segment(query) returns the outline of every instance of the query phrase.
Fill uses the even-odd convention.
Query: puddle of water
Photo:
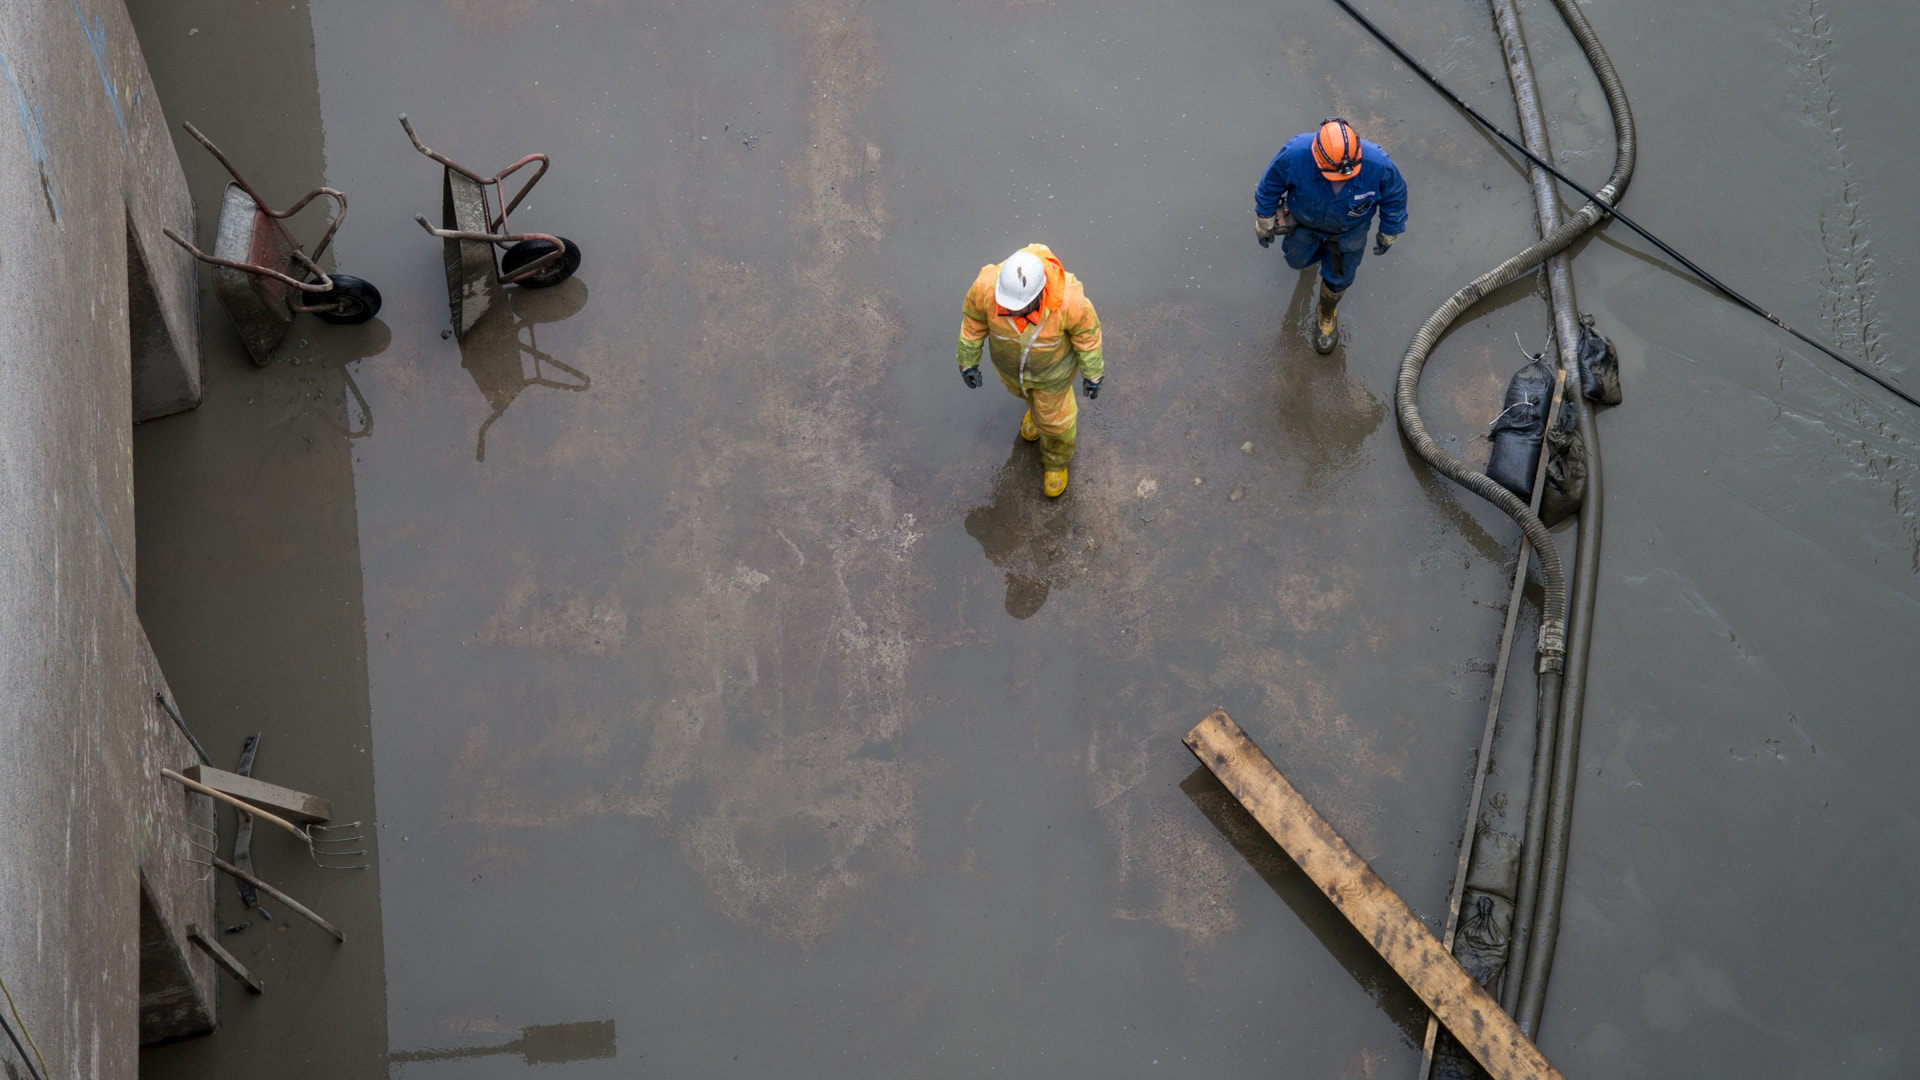
[[[617,1053],[614,1021],[590,1021],[562,1024],[539,1025],[522,1029],[518,1038],[499,1045],[464,1048],[449,1048],[394,1052],[389,1056],[392,1062],[432,1062],[501,1055],[519,1055],[527,1065],[556,1064],[614,1058]]]

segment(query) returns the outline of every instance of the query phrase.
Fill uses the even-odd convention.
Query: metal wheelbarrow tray
[[[255,364],[265,366],[297,313],[307,312],[334,324],[353,324],[371,320],[381,308],[381,295],[368,281],[342,274],[328,275],[317,265],[344,219],[347,201],[342,193],[329,187],[315,188],[284,212],[269,207],[216,146],[189,122],[182,126],[224,166],[233,178],[224,191],[213,254],[204,253],[169,227],[164,233],[201,261],[211,264],[215,295],[232,320]],[[323,237],[310,256],[291,235],[282,222],[322,195],[334,200],[337,208]]]
[[[507,219],[549,169],[550,159],[541,153],[527,155],[492,177],[482,176],[422,144],[405,113],[398,118],[416,150],[443,166],[442,226],[436,229],[423,214],[414,217],[426,232],[442,238],[450,306],[455,333],[461,337],[501,299],[503,285],[539,288],[556,285],[572,276],[581,264],[581,252],[576,242],[548,233],[513,233]],[[540,167],[510,200],[505,196],[503,180],[536,161]],[[488,187],[501,208],[497,216],[493,213]],[[506,247],[496,260],[496,246]]]

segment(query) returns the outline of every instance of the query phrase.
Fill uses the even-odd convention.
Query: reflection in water
[[[1047,499],[1035,479],[1034,448],[1017,440],[1008,460],[995,475],[992,500],[969,511],[963,523],[968,534],[979,542],[987,559],[1006,572],[1005,609],[1016,619],[1027,619],[1039,611],[1055,586],[1065,586],[1074,568],[1074,556],[1094,546],[1080,537],[1073,516],[1073,489],[1058,499]]]
[[[475,460],[484,461],[486,433],[524,389],[533,385],[580,392],[591,387],[590,376],[538,349],[533,328],[539,324],[564,320],[584,308],[589,291],[577,276],[551,288],[534,290],[516,288],[505,290],[505,302],[484,316],[459,342],[463,365],[492,407],[492,413],[479,427]],[[548,376],[548,367],[572,377],[565,381]]]
[[[383,321],[376,318],[365,323],[330,329],[325,351],[328,359],[346,364],[378,355],[386,350],[391,341],[391,330]],[[346,432],[349,438],[362,438],[373,434],[373,418],[370,406],[348,367],[340,366],[345,386],[354,403],[347,409]]]
[[[390,1062],[440,1061],[507,1054],[520,1054],[527,1065],[564,1063],[587,1060],[610,1059],[616,1056],[615,1023],[610,1020],[524,1027],[518,1038],[500,1045],[465,1048],[435,1048],[392,1052]]]
[[[1413,991],[1286,852],[1205,766],[1198,767],[1179,784],[1183,793],[1296,916],[1400,1030],[1406,1046],[1416,1047],[1424,1036],[1426,1011]]]
[[[1288,307],[1281,334],[1274,343],[1274,367],[1279,373],[1275,386],[1274,415],[1278,418],[1281,437],[1276,441],[1306,466],[1305,483],[1315,490],[1345,472],[1354,463],[1365,440],[1377,430],[1387,414],[1387,407],[1347,373],[1344,343],[1327,357],[1313,352],[1309,340],[1314,313],[1317,271],[1303,272]]]

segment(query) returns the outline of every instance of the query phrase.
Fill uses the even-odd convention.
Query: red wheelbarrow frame
[[[314,188],[286,210],[273,210],[214,143],[189,122],[182,126],[219,161],[232,178],[224,197],[214,254],[205,253],[169,226],[162,232],[199,260],[215,266],[215,293],[234,322],[256,364],[264,364],[285,333],[294,313],[335,314],[343,311],[341,300],[311,306],[294,298],[303,294],[322,294],[335,290],[335,280],[317,265],[346,217],[347,201],[343,193],[330,187]],[[337,207],[321,240],[310,256],[281,223],[322,196],[332,199]],[[302,280],[288,272],[300,267],[317,280]],[[251,221],[242,219],[251,209]]]
[[[570,247],[560,236],[536,232],[512,233],[508,215],[522,202],[550,167],[550,159],[543,153],[528,154],[493,176],[484,176],[427,147],[419,138],[405,113],[398,119],[416,150],[443,166],[443,227],[435,228],[422,213],[414,218],[428,234],[443,238],[450,304],[456,334],[462,337],[500,297],[500,286],[530,281],[553,264],[564,261]],[[494,247],[541,240],[554,248],[518,269],[503,279]],[[506,198],[503,181],[536,161],[540,166],[510,200]],[[491,207],[499,205],[497,217]]]

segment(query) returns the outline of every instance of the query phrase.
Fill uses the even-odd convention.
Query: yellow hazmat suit
[[[1024,249],[1040,257],[1048,275],[1037,312],[1022,318],[1003,313],[994,296],[1000,264],[984,266],[966,295],[957,350],[958,363],[963,369],[979,364],[984,346],[1008,392],[1027,400],[1037,429],[1043,466],[1050,470],[1064,470],[1074,453],[1077,431],[1077,401],[1073,381],[1076,371],[1094,382],[1103,378],[1104,366],[1100,321],[1080,282],[1045,245],[1035,243]]]

